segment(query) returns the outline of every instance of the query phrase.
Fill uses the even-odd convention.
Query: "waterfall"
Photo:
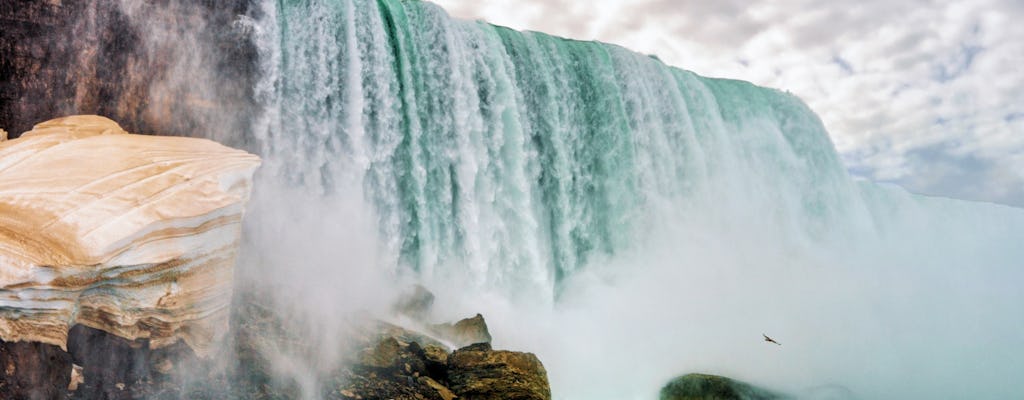
[[[254,93],[263,110],[253,134],[266,163],[261,174],[315,197],[354,196],[367,205],[368,222],[356,224],[381,247],[383,268],[441,286],[451,282],[509,300],[507,323],[497,322],[508,343],[536,349],[551,371],[556,397],[632,398],[637,391],[656,391],[659,380],[693,367],[735,372],[791,389],[814,383],[843,382],[869,398],[941,393],[952,398],[1013,398],[1012,371],[1024,371],[1024,320],[1019,316],[1024,278],[1024,211],[1008,207],[913,195],[898,188],[853,179],[845,170],[820,119],[797,96],[739,81],[703,77],[615,45],[566,39],[453,18],[432,3],[400,0],[267,0],[254,24],[261,76]],[[557,340],[543,345],[516,330],[530,319],[544,319],[534,333],[572,330],[588,345],[604,346],[606,359],[644,364],[636,367],[584,365],[589,347]],[[793,342],[769,353],[740,339],[750,334],[755,346],[764,326]],[[529,316],[520,302],[538,302],[554,310],[549,317]]]

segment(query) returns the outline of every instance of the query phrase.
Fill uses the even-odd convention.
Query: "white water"
[[[688,372],[718,373],[800,395],[816,385],[839,384],[863,398],[1024,398],[1018,378],[1024,371],[1024,245],[1024,211],[1007,207],[911,195],[901,189],[854,181],[844,170],[819,119],[795,97],[742,82],[704,78],[612,45],[574,41],[451,19],[431,3],[344,0],[267,2],[255,28],[264,76],[255,91],[265,110],[255,132],[265,163],[254,209],[251,256],[261,261],[257,271],[311,320],[328,321],[341,310],[382,309],[397,288],[408,281],[423,280],[439,297],[439,319],[452,319],[483,312],[500,347],[536,352],[547,367],[556,399],[651,399],[670,377]],[[784,343],[777,347],[760,341],[763,332]],[[320,321],[324,336],[331,338],[332,324]]]

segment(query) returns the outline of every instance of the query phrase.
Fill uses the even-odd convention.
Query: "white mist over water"
[[[239,276],[272,289],[277,304],[323,351],[310,358],[281,349],[276,366],[282,375],[303,384],[308,398],[317,398],[315,374],[335,363],[348,313],[363,311],[383,316],[395,294],[409,283],[422,280],[438,297],[435,319],[452,320],[483,312],[499,347],[534,352],[545,362],[556,399],[651,399],[670,377],[690,372],[716,373],[814,399],[807,389],[823,385],[847,387],[859,398],[1012,398],[1024,396],[1016,377],[1024,372],[1024,245],[1024,210],[912,195],[898,188],[853,181],[844,170],[818,118],[795,97],[742,82],[704,78],[612,45],[574,41],[449,18],[435,5],[413,1],[265,1],[252,25],[263,75],[254,91],[263,109],[252,134],[264,161],[250,211]],[[761,341],[762,332],[782,342],[780,347]]]
[[[852,181],[842,168],[819,120],[794,97],[738,82],[702,78],[614,46],[566,40],[451,19],[428,2],[269,2],[256,28],[265,75],[258,92],[267,106],[264,136],[265,176],[282,177],[287,188],[315,194],[323,199],[271,201],[273,210],[301,210],[313,203],[313,227],[338,221],[331,231],[308,230],[303,218],[285,218],[273,231],[290,233],[301,245],[270,240],[260,252],[287,256],[271,265],[295,265],[332,248],[324,266],[291,266],[279,280],[294,282],[295,302],[311,310],[332,303],[385,303],[395,277],[419,276],[439,297],[437,318],[454,319],[481,312],[487,317],[498,347],[536,352],[548,368],[556,399],[651,398],[670,377],[687,372],[719,373],[799,395],[818,385],[841,385],[862,398],[1008,398],[1024,394],[1014,377],[1024,370],[1024,297],[1017,288],[1024,279],[1024,211],[1004,207],[914,196],[896,188]],[[761,342],[762,332],[777,338],[782,347]],[[252,221],[267,228],[262,212]],[[338,195],[350,200],[331,204]]]

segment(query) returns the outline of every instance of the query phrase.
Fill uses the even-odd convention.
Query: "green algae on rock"
[[[791,399],[791,397],[722,376],[694,373],[681,376],[670,381],[660,392],[660,400],[782,400]]]

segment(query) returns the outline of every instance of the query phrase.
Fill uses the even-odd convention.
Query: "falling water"
[[[557,398],[649,398],[668,377],[696,370],[724,373],[798,393],[806,387],[830,383],[845,385],[866,398],[1005,398],[1024,395],[1015,377],[1024,371],[1024,296],[1018,287],[1024,282],[1024,211],[1007,207],[912,195],[899,188],[855,180],[846,172],[819,118],[793,95],[739,81],[703,77],[614,45],[573,40],[449,18],[441,8],[427,2],[392,0],[267,0],[253,23],[262,77],[254,91],[263,109],[254,136],[265,161],[263,176],[318,199],[348,198],[327,208],[357,207],[359,223],[339,222],[350,237],[364,238],[377,255],[372,265],[344,265],[331,268],[381,268],[400,276],[429,283],[452,308],[488,312],[500,344],[537,352],[548,366]],[[763,329],[785,343],[779,349],[758,344]],[[330,246],[344,237],[303,238]]]

